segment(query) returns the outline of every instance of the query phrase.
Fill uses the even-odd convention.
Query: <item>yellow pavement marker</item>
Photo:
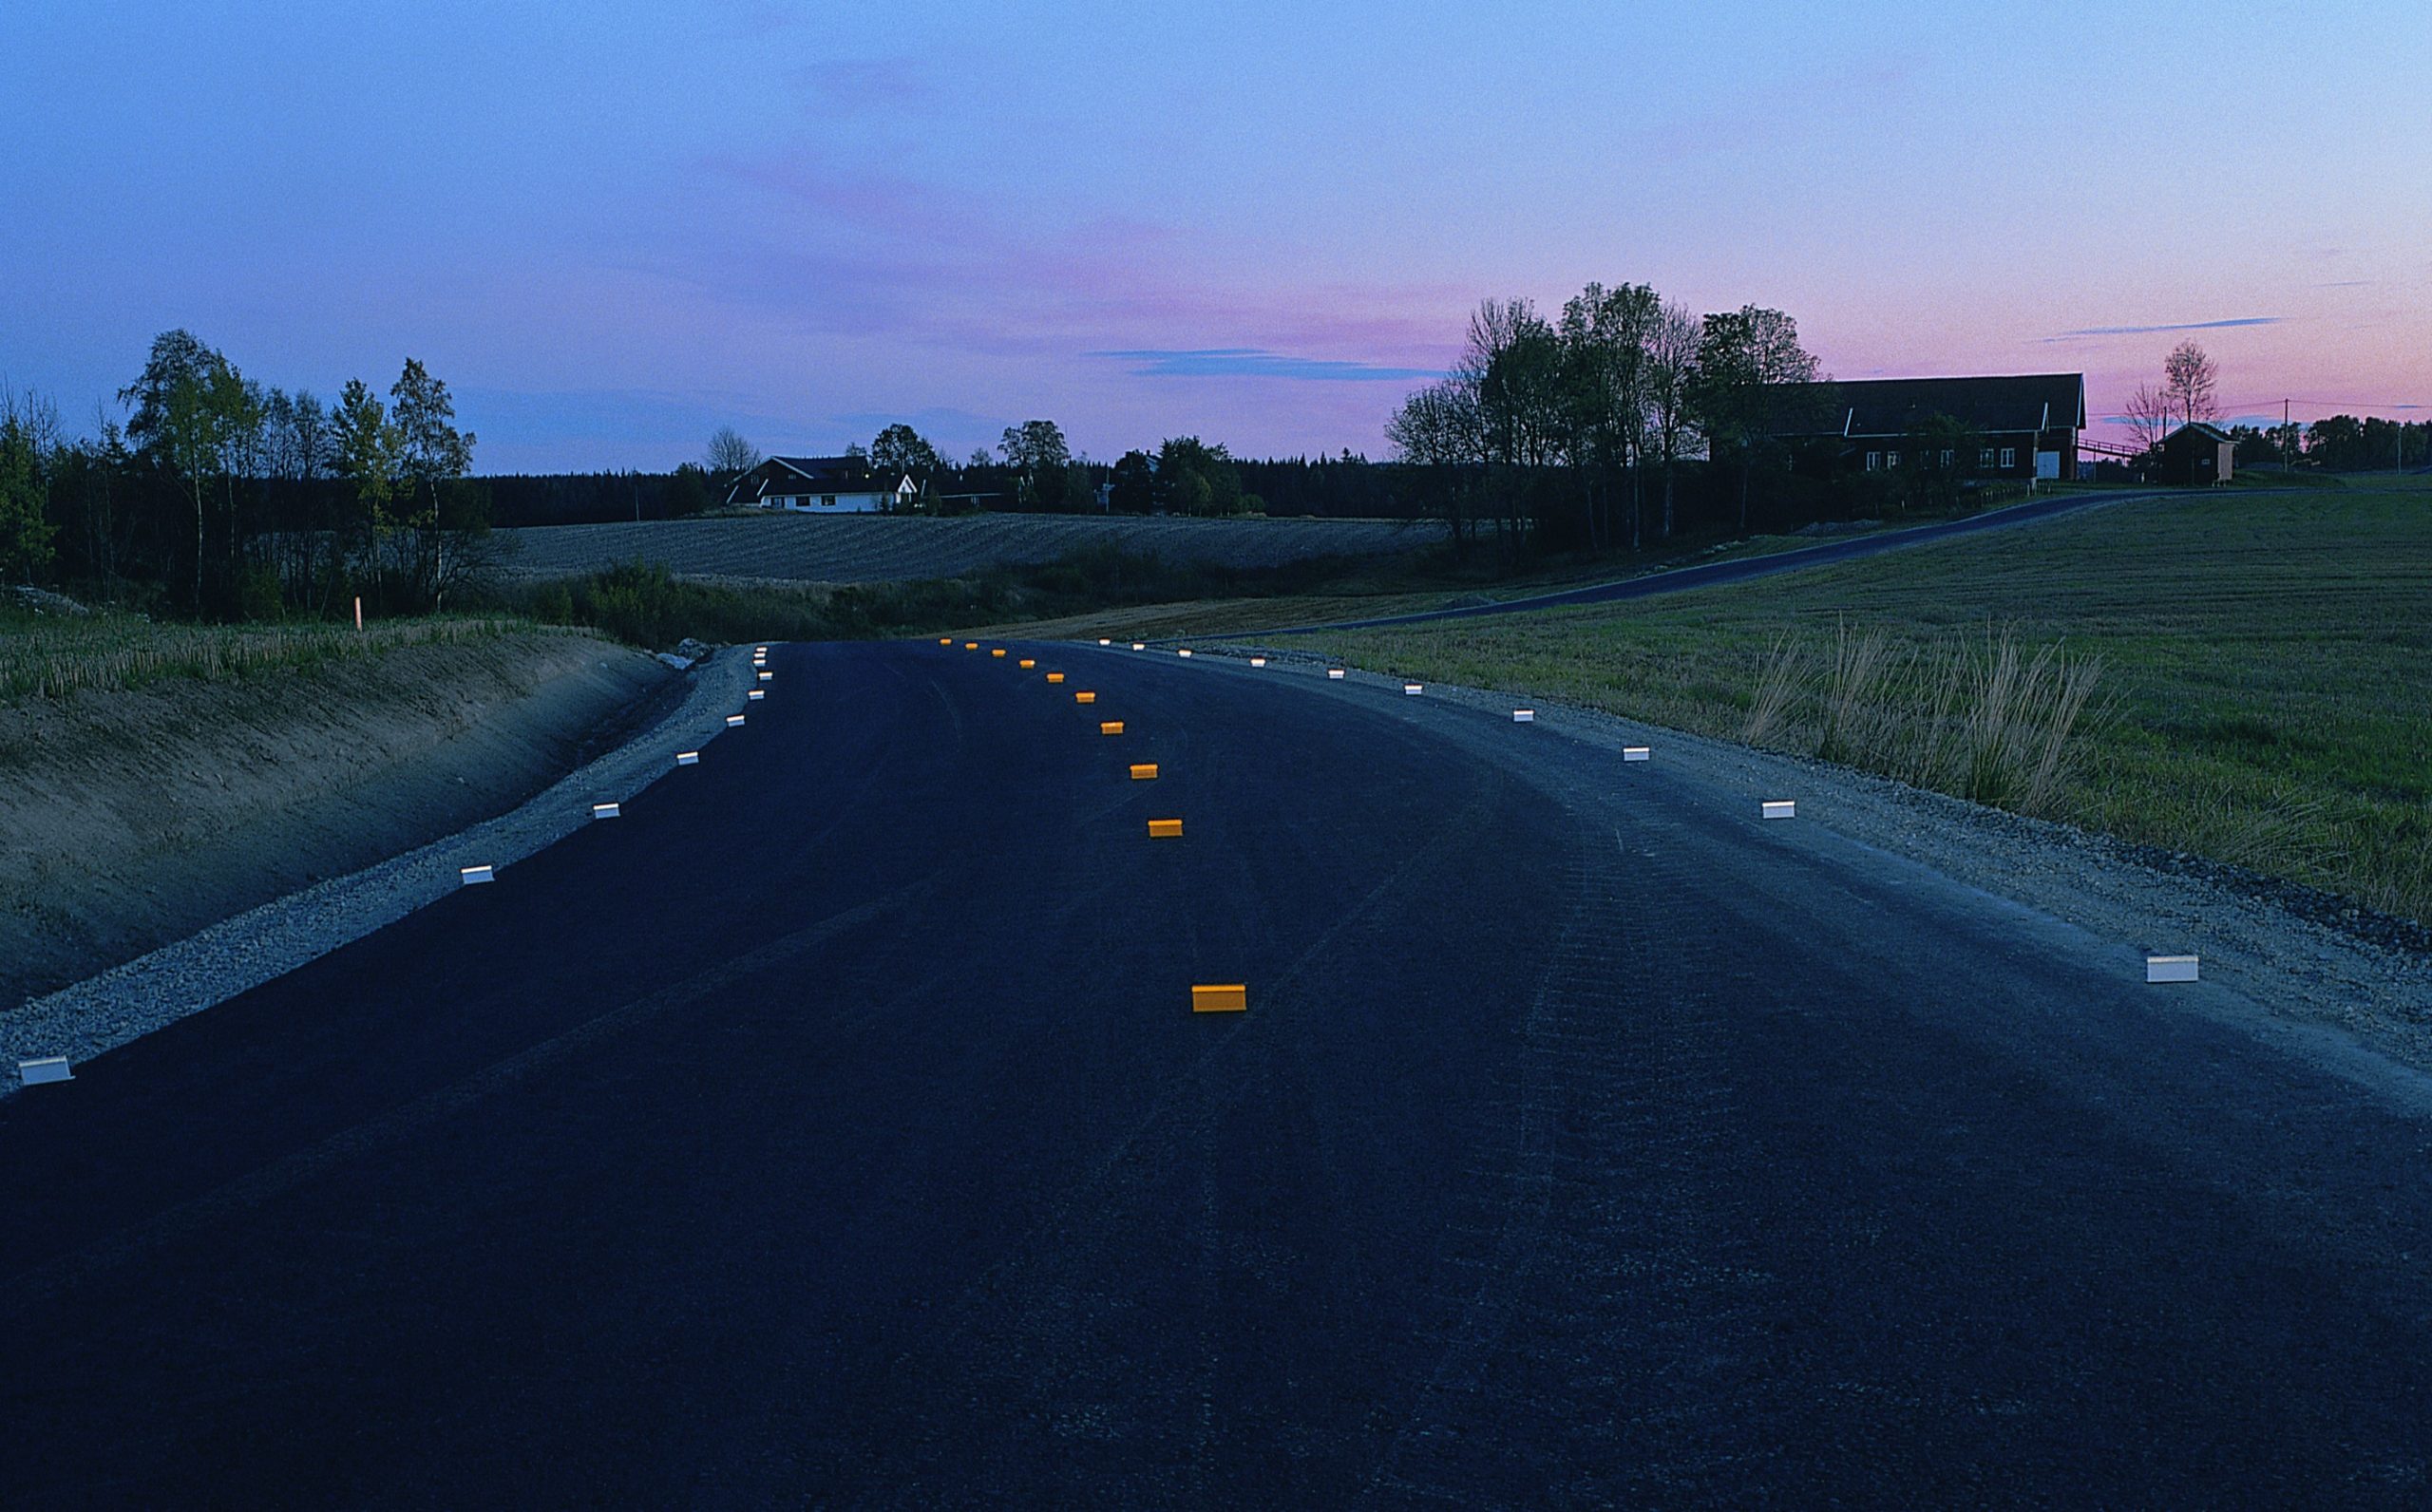
[[[991,651],[992,658],[996,658],[1000,659],[1006,657],[1008,653],[1006,650],[1002,648],[996,648]]]
[[[939,645],[951,647],[953,638],[949,637],[940,637],[939,640]]]
[[[1151,819],[1147,822],[1149,836],[1152,838],[1180,838],[1183,833],[1183,821],[1178,818],[1167,819]]]
[[[1242,984],[1194,984],[1191,989],[1193,1012],[1246,1011],[1245,985]]]
[[[1065,673],[1058,671],[1051,671],[1046,674],[1046,681],[1051,684],[1061,684],[1065,679]]]
[[[1134,781],[1155,780],[1159,774],[1158,765],[1151,763],[1130,764],[1129,769],[1130,779]]]
[[[975,641],[964,643],[964,649],[968,651],[976,651],[979,649],[978,644]]]
[[[1124,723],[1120,721],[1102,721],[1099,727],[1102,735],[1112,736],[1118,736],[1124,733]]]
[[[1017,665],[1020,670],[1033,670],[1036,665],[1035,659],[1023,658],[1018,661]]]
[[[1094,691],[1081,690],[1074,694],[1075,704],[1090,705],[1094,703],[1097,695]]]

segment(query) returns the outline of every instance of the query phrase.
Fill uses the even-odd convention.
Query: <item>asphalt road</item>
[[[0,1503],[115,1506],[2420,1506],[2432,1497],[2432,1124],[2407,1096],[2342,1077],[2243,1030],[2227,986],[2145,987],[2133,944],[2096,938],[1835,836],[1827,814],[1760,822],[1758,792],[1393,690],[1123,651],[1039,649],[1065,686],[955,645],[779,648],[770,698],[704,757],[566,841],[307,968],[1,1103]],[[1247,1013],[1193,1015],[1189,987],[1244,982]]]

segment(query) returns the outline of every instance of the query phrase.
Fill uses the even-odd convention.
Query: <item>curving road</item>
[[[1065,686],[956,645],[779,647],[770,701],[608,821],[344,951],[0,1104],[0,1406],[10,1506],[777,1506],[2422,1505],[2432,1493],[2432,1200],[2424,1108],[2330,1076],[2192,1007],[2233,1007],[2226,987],[2146,988],[2134,953],[1841,839],[1819,818],[1767,824],[1730,784],[1374,685],[1096,649],[1036,648]],[[1247,1013],[1193,1015],[1189,987],[1246,983]]]

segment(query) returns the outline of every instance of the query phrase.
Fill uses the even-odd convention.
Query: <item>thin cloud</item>
[[[1137,364],[1131,370],[1134,376],[1169,377],[1249,376],[1328,382],[1397,381],[1441,378],[1444,373],[1434,369],[1393,367],[1356,361],[1304,358],[1251,348],[1099,350],[1085,355]]]
[[[2287,317],[2244,317],[2199,322],[2089,328],[2065,331],[2055,336],[2042,338],[2043,345],[2085,338],[2266,326],[2284,322]]]

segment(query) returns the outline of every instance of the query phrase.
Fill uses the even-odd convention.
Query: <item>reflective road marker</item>
[[[952,644],[952,637],[940,637],[938,643],[941,646],[946,646],[950,647]]]
[[[1059,671],[1051,671],[1046,674],[1046,681],[1051,684],[1061,684],[1065,679],[1065,674]]]
[[[1244,1011],[1246,1007],[1244,984],[1194,984],[1191,989],[1193,1012]]]
[[[1423,690],[1423,685],[1416,683],[1404,684],[1403,690],[1406,696],[1416,696],[1421,694]]]
[[[697,765],[700,759],[698,750],[677,752],[675,759],[675,765],[679,766]]]
[[[19,1061],[19,1070],[22,1084],[27,1087],[73,1080],[66,1057],[52,1056]]]
[[[1144,643],[1134,641],[1131,645],[1131,649],[1135,652],[1141,652],[1147,649]]]
[[[615,803],[591,804],[591,818],[596,821],[620,818],[620,805]]]
[[[977,651],[978,648],[978,642],[964,642],[964,649],[968,651]]]
[[[1167,819],[1151,819],[1148,821],[1148,833],[1150,838],[1181,838],[1183,831],[1183,821],[1178,818]]]
[[[773,675],[772,671],[763,670],[757,673],[757,680],[761,682],[772,681]]]
[[[1130,779],[1135,781],[1155,780],[1159,774],[1159,768],[1155,763],[1130,764],[1129,770]]]
[[[1796,817],[1795,801],[1763,801],[1761,806],[1763,820],[1790,820]]]
[[[1099,726],[1101,734],[1109,736],[1118,736],[1124,733],[1124,723],[1120,721],[1102,721]]]
[[[748,701],[762,701],[766,697],[764,690],[754,689],[748,691],[747,695]]]
[[[1346,674],[1344,669],[1332,668],[1327,670],[1326,676],[1331,680],[1343,680]]]
[[[1018,661],[1017,665],[1020,670],[1033,670],[1036,665],[1035,659],[1023,658]]]
[[[1534,709],[1519,709],[1512,711],[1512,722],[1517,723],[1533,723],[1535,718]]]
[[[992,658],[1004,658],[1008,654],[1006,650],[1002,648],[996,648],[991,651]]]
[[[1103,647],[1111,646],[1112,642],[1110,638],[1102,637],[1098,639],[1097,644]]]
[[[737,713],[726,717],[726,726],[731,728],[743,726],[746,722],[745,714]]]
[[[471,885],[488,883],[494,880],[493,869],[491,865],[484,864],[460,868],[461,885]]]
[[[1095,702],[1096,696],[1095,691],[1082,690],[1074,692],[1074,697],[1076,704],[1091,705]]]
[[[1649,747],[1642,746],[1623,747],[1622,755],[1624,762],[1644,762],[1649,760],[1650,753]]]
[[[2146,957],[2146,979],[2148,983],[2194,982],[2198,980],[2199,956],[2193,954]]]
[[[1264,668],[1267,664],[1266,658],[1260,656],[1254,656],[1249,659],[1249,665],[1253,668]]]

